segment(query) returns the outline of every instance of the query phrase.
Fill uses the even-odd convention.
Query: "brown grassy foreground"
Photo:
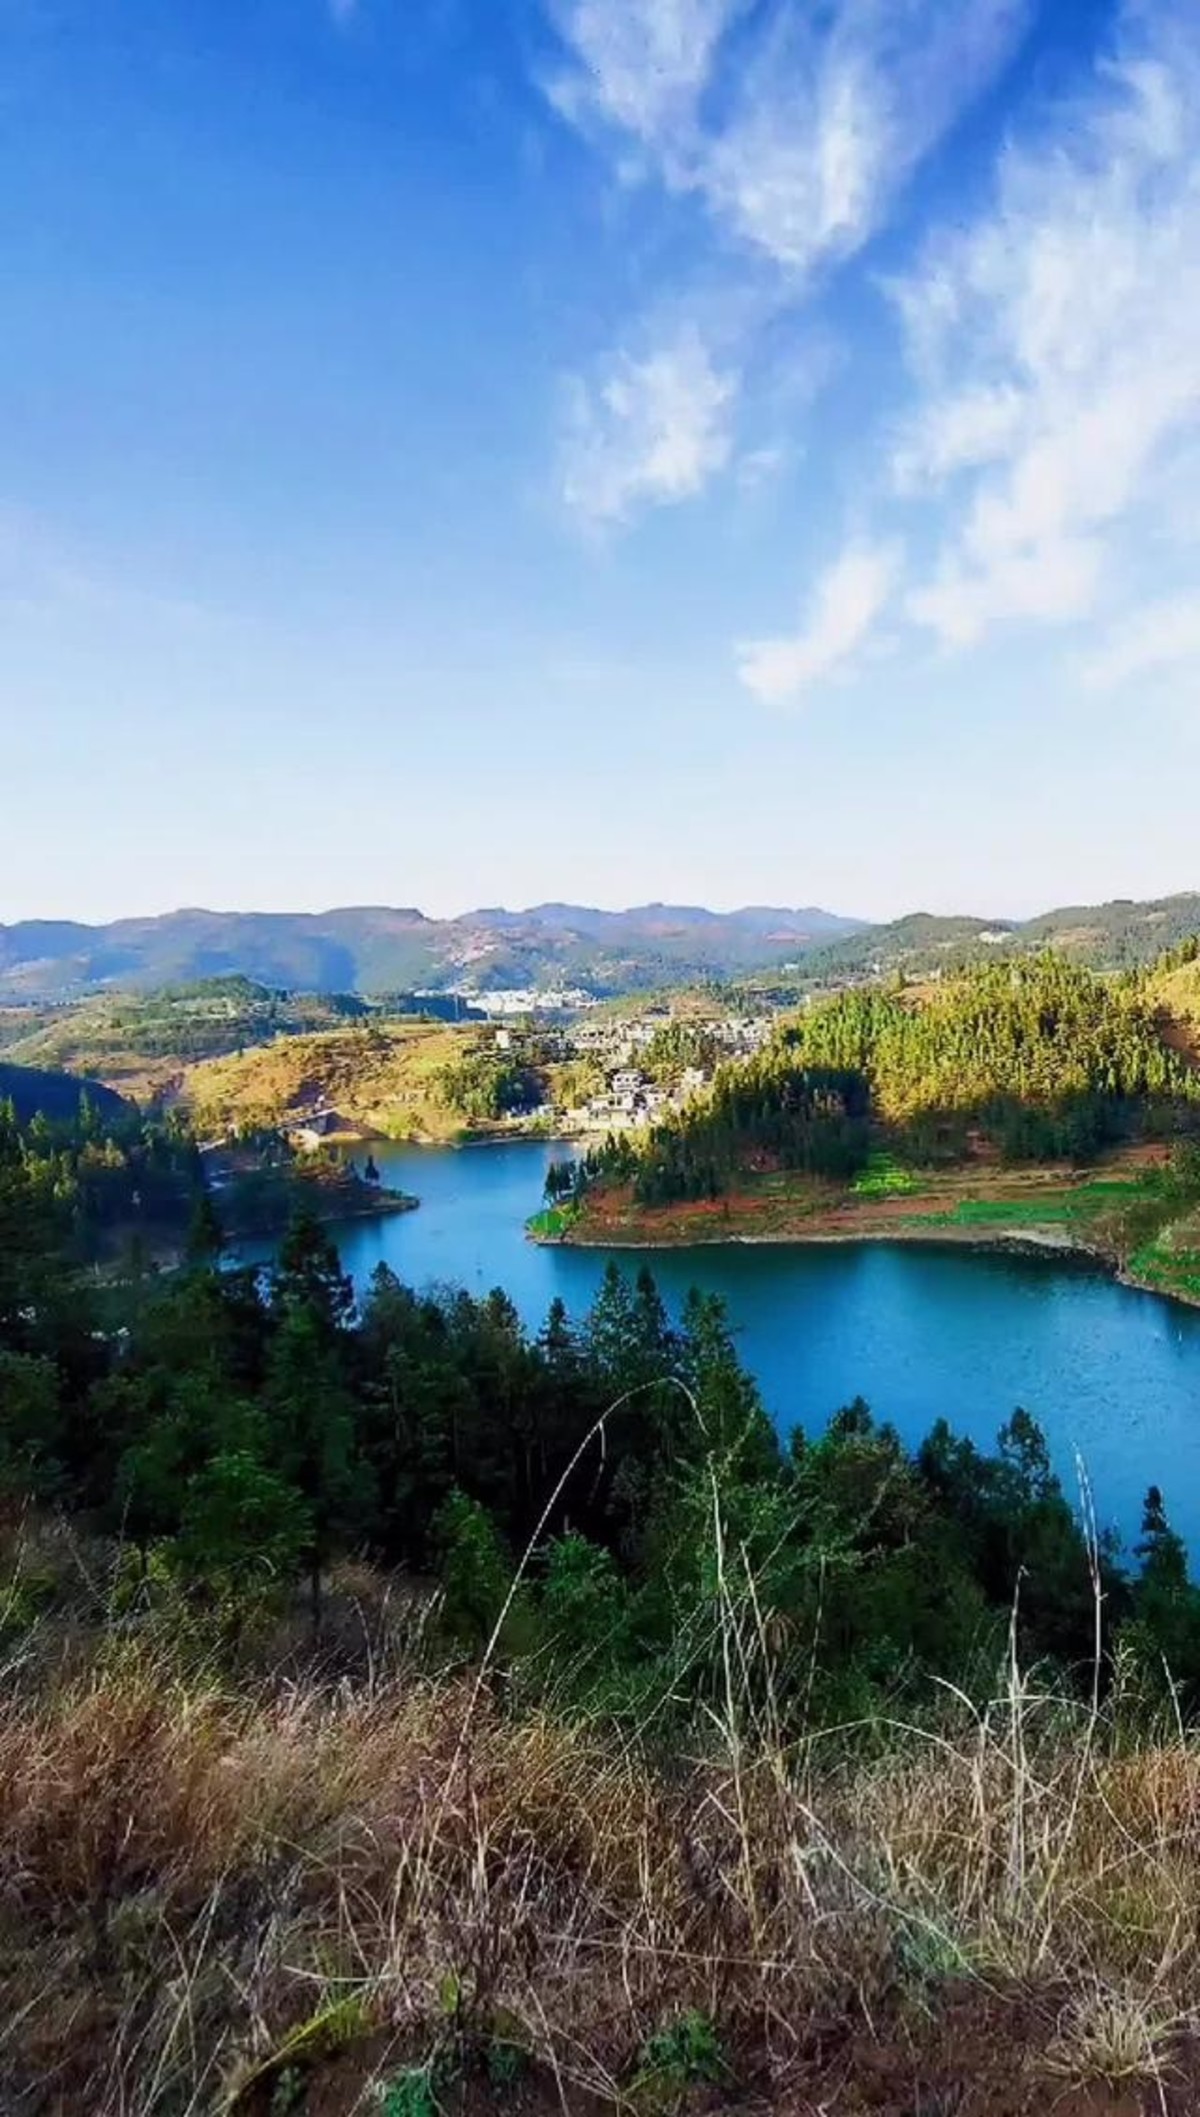
[[[1116,1739],[1116,1719],[1066,1709],[1015,1675],[987,1713],[952,1704],[936,1737],[894,1729],[781,1743],[769,1720],[724,1700],[699,1735],[671,1752],[502,1703],[487,1684],[373,1669],[242,1689],[179,1675],[151,1649],[111,1638],[52,1680],[12,1668],[0,1718],[0,2107],[6,2112],[118,2113],[387,2111],[390,2117],[432,2117],[437,2110],[726,2110],[931,2117],[1196,2110],[1200,2076],[1191,2045],[1200,1985],[1200,1748],[1180,1735],[1134,1748]]]

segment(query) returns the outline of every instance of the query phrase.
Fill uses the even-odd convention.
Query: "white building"
[[[623,1068],[612,1075],[611,1085],[612,1095],[619,1100],[637,1095],[643,1090],[644,1080],[641,1071],[635,1068]]]

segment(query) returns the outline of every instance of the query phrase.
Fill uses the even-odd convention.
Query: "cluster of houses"
[[[710,1084],[712,1071],[699,1065],[685,1068],[669,1088],[648,1076],[639,1063],[669,1018],[661,1012],[630,1021],[605,1018],[574,1025],[570,1038],[574,1056],[588,1056],[602,1065],[607,1073],[606,1090],[593,1096],[582,1108],[564,1113],[573,1130],[600,1131],[649,1128],[682,1108]],[[728,1016],[702,1021],[705,1039],[718,1050],[722,1059],[750,1058],[769,1040],[773,1025],[768,1017]]]
[[[685,1069],[674,1087],[668,1089],[651,1080],[636,1066],[624,1065],[612,1074],[605,1092],[592,1098],[583,1109],[568,1113],[568,1118],[582,1129],[599,1131],[648,1128],[685,1105],[708,1085],[711,1077],[705,1069],[694,1067]]]
[[[646,1051],[672,1018],[665,1008],[633,1019],[610,1017],[595,1018],[572,1025],[568,1038],[576,1054],[598,1057],[604,1063],[631,1064]],[[709,1042],[719,1047],[724,1058],[751,1057],[768,1042],[776,1024],[770,1015],[730,1015],[696,1019],[695,1025]]]
[[[632,1019],[603,1014],[541,1030],[539,1040],[544,1052],[558,1060],[588,1059],[606,1083],[578,1107],[553,1113],[574,1135],[649,1128],[684,1108],[711,1084],[712,1068],[690,1064],[666,1086],[644,1069],[648,1049],[673,1019],[664,1007]],[[769,1016],[730,1015],[699,1019],[695,1023],[717,1063],[754,1056],[770,1038],[774,1024]],[[348,1133],[348,1120],[319,1095],[289,1113],[281,1128],[294,1147],[311,1152]],[[522,1049],[522,1030],[497,1018],[489,1034],[493,1050],[506,1055]],[[534,1113],[544,1120],[551,1112]]]

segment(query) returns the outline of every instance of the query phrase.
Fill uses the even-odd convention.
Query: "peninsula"
[[[1156,1291],[1200,1302],[1200,1079],[1192,1040],[1200,993],[1195,947],[1189,944],[1147,971],[1107,980],[1047,954],[1026,964],[983,965],[942,981],[844,993],[783,1022],[760,1054],[724,1068],[683,1113],[638,1139],[615,1135],[577,1164],[551,1169],[545,1210],[530,1226],[535,1240],[609,1247],[683,1246],[711,1242],[910,1241],[1047,1248],[1080,1254]]]

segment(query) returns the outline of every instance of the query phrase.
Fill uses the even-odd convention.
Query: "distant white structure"
[[[342,1122],[337,1112],[327,1108],[320,1108],[298,1114],[283,1127],[286,1135],[295,1146],[308,1151],[316,1150],[330,1135],[342,1130]]]
[[[534,988],[510,988],[482,991],[463,987],[457,995],[491,1019],[518,1018],[524,1016],[574,1014],[594,1008],[599,1004],[594,995],[580,987],[545,990]]]

